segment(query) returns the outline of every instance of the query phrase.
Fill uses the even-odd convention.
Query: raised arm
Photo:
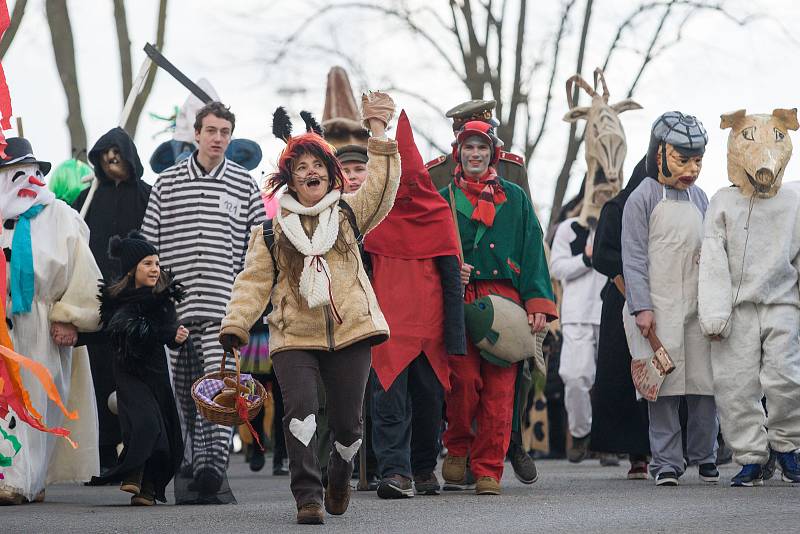
[[[372,136],[368,142],[368,161],[367,165],[368,177],[358,192],[345,198],[353,210],[359,230],[364,235],[377,226],[389,213],[393,205],[400,179],[400,164],[396,141],[387,139],[384,131],[395,112],[395,104],[388,94],[379,92],[362,95],[362,115],[364,119],[364,126],[370,130]]]
[[[346,195],[345,200],[353,209],[358,227],[362,234],[366,234],[373,229],[387,216],[391,209],[399,186],[400,172],[400,163],[396,141],[386,139],[382,140],[374,137],[369,139],[368,146],[368,177],[360,189],[352,195]]]

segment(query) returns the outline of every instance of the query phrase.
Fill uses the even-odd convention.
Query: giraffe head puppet
[[[569,109],[563,120],[573,123],[583,118],[587,123],[585,129],[585,155],[587,171],[582,205],[578,221],[585,227],[594,227],[599,217],[600,211],[605,202],[616,195],[621,189],[624,162],[626,155],[626,138],[619,116],[623,111],[641,109],[640,105],[631,99],[625,99],[613,104],[609,104],[609,92],[602,70],[598,68],[594,73],[594,87],[590,86],[580,75],[574,75],[567,80],[566,86]],[[592,98],[590,106],[579,107],[574,104],[572,96],[574,83]],[[602,94],[597,91],[598,81],[602,87]]]
[[[788,134],[788,130],[798,130],[797,108],[792,109],[776,109],[770,114],[753,114],[747,115],[744,109],[721,115],[721,129],[731,129],[728,140],[728,153],[727,157],[728,175],[730,182],[737,186],[742,194],[748,197],[755,195],[761,198],[772,198],[781,187],[783,175],[792,153],[792,143]]]

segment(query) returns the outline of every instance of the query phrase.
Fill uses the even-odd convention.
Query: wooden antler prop
[[[602,69],[598,67],[594,72],[594,87],[596,91],[598,85],[598,81],[600,81],[602,86],[603,91],[602,96],[604,102],[608,103],[610,95],[609,90],[604,77],[604,73]]]

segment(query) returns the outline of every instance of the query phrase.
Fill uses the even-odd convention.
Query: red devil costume
[[[394,206],[386,219],[365,239],[365,250],[370,253],[373,267],[373,288],[391,330],[390,340],[372,349],[373,364],[372,385],[373,448],[377,457],[382,481],[377,493],[381,498],[412,497],[411,476],[419,493],[438,493],[439,485],[434,474],[439,450],[438,438],[445,389],[450,390],[448,354],[466,354],[463,307],[461,297],[459,250],[454,223],[448,205],[435,189],[416,146],[407,116],[403,111],[398,122],[397,139],[401,162],[401,180]]]

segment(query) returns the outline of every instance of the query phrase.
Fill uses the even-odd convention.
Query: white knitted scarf
[[[290,194],[285,194],[280,197],[279,203],[281,209],[277,210],[276,219],[283,233],[300,253],[304,255],[304,264],[299,283],[299,290],[310,308],[331,304],[330,270],[324,256],[333,246],[338,238],[339,228],[339,200],[342,193],[338,190],[333,190],[312,207],[305,207]],[[310,240],[302,227],[300,215],[317,216],[317,225]],[[282,208],[290,212],[286,217],[282,216]]]

